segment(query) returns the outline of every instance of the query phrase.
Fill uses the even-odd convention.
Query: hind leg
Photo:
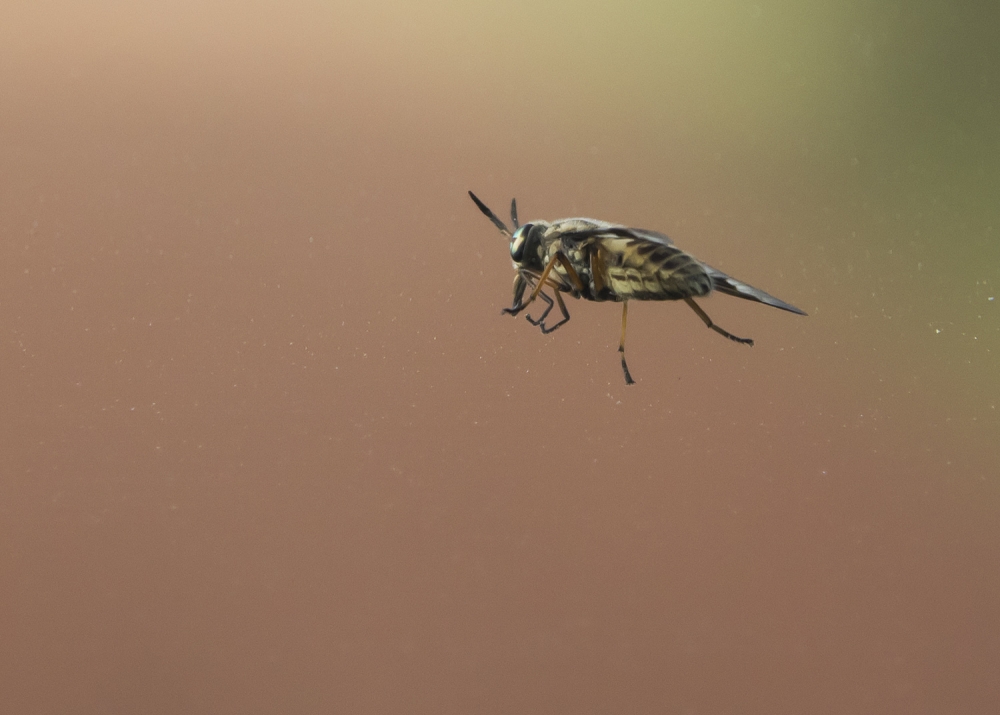
[[[715,324],[707,314],[689,297],[685,297],[684,300],[690,306],[709,328],[729,339],[736,342],[753,346],[755,342],[750,338],[743,338],[733,335]]]

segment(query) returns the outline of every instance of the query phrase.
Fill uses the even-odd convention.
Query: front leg
[[[549,327],[542,325],[541,328],[543,334],[549,334],[570,320],[570,316],[558,289],[555,293],[555,297],[563,317],[560,321]],[[546,315],[551,308],[551,300],[549,307],[546,311]],[[539,295],[545,295],[544,293]]]
[[[561,264],[571,284],[578,294],[583,294],[585,287],[576,271],[567,257],[561,251],[557,251],[549,261],[542,273],[541,276],[525,304],[529,304],[535,299],[546,283],[550,273],[557,262]]]
[[[539,293],[539,297],[548,305],[538,319],[534,319],[529,315],[525,315],[528,322],[535,326],[539,326],[544,334],[552,331],[546,329],[543,323],[553,306],[553,301],[544,291]],[[559,296],[557,291],[556,295],[558,300]],[[561,298],[559,303],[562,304]]]
[[[526,303],[522,301],[528,285],[527,282],[522,274],[519,271],[515,276],[513,287],[513,303],[511,307],[502,309],[502,314],[507,314],[515,316],[521,312],[526,307]]]

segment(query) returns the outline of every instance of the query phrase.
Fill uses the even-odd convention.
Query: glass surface
[[[1000,702],[1000,361],[1000,10],[968,3],[620,3],[5,2],[0,15],[0,711],[7,713],[715,713],[987,714]],[[467,198],[470,188],[503,219],[516,195],[521,221],[586,216],[661,231],[699,258],[810,313],[807,318],[718,294],[699,303],[719,326],[757,341],[752,349],[713,334],[683,302],[631,302],[627,346],[634,386],[625,387],[618,356],[620,305],[567,299],[572,320],[551,335],[508,315],[513,275],[507,242]]]

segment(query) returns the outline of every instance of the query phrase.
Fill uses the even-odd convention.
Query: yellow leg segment
[[[582,281],[570,262],[561,252],[557,252],[552,258],[546,266],[535,288],[532,292],[526,305],[534,300],[545,284],[548,277],[557,261],[560,263],[577,291],[583,292],[584,288]]]

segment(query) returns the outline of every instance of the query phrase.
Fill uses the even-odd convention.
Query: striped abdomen
[[[592,274],[590,278],[596,300],[675,300],[708,295],[713,289],[712,279],[706,269],[697,259],[674,246],[642,239],[614,237],[600,237],[590,246]]]

